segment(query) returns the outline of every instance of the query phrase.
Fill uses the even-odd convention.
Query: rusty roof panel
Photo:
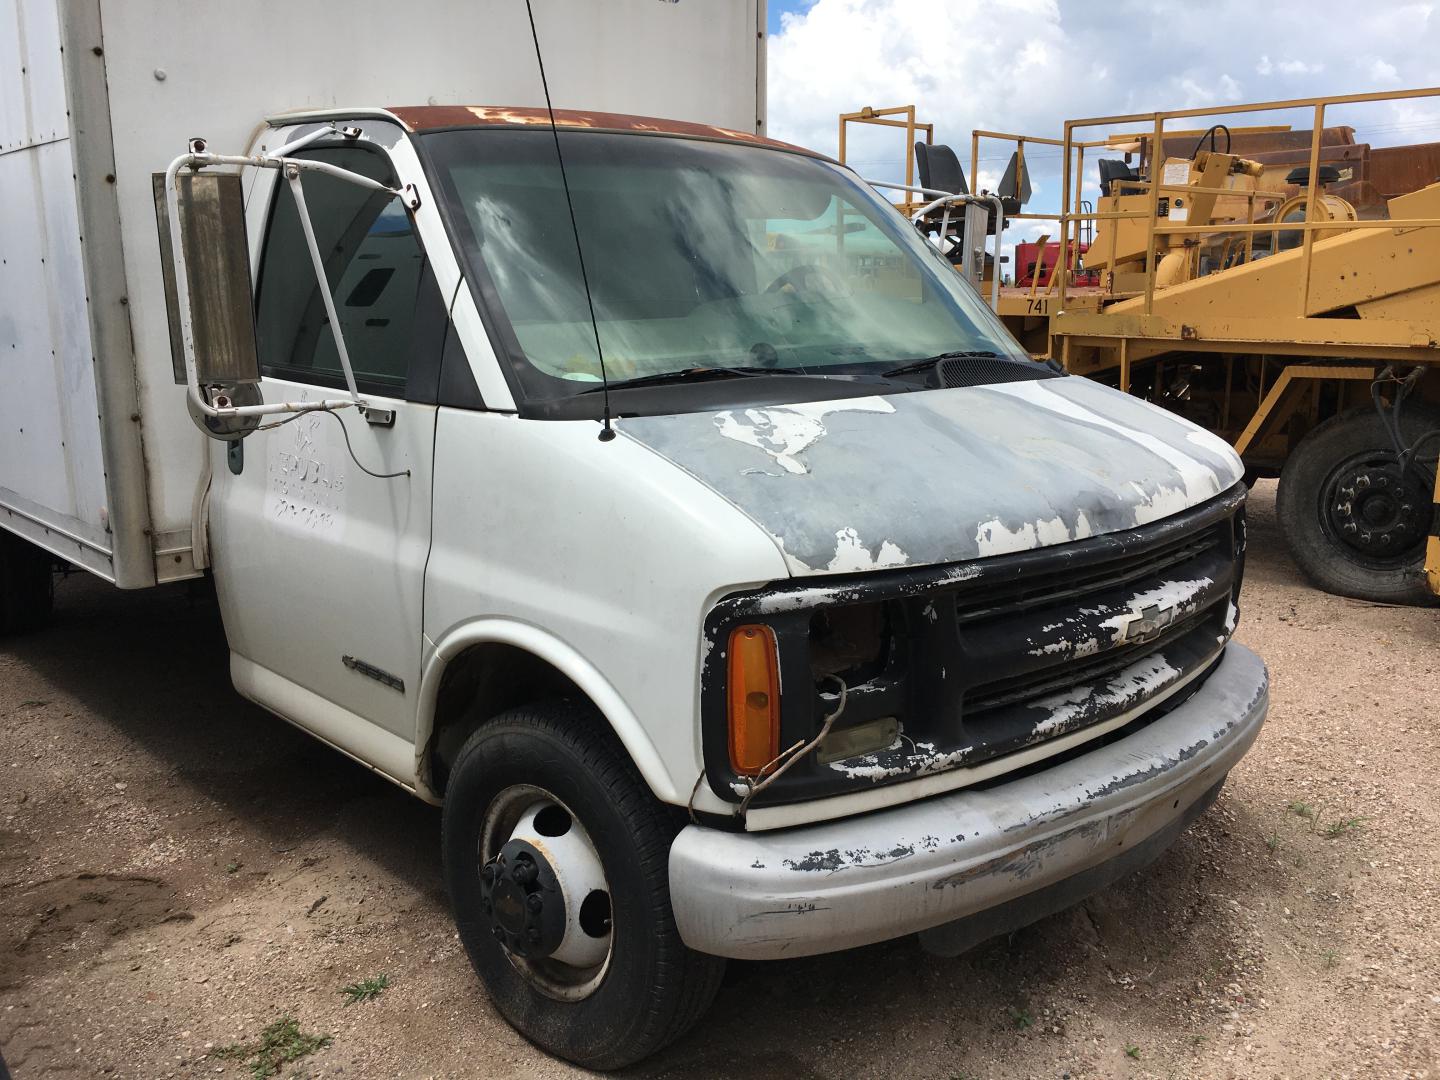
[[[1440,180],[1440,143],[1375,148],[1371,150],[1369,176],[1385,198],[1412,192]]]
[[[557,127],[614,131],[643,132],[723,140],[766,146],[820,156],[807,149],[754,134],[711,125],[618,113],[558,109],[553,113]],[[390,111],[412,132],[458,127],[515,127],[548,126],[551,115],[541,107],[428,105],[391,107]]]

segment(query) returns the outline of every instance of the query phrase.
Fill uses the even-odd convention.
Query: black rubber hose
[[[1215,124],[1210,127],[1200,138],[1190,156],[1192,160],[1199,153],[1207,138],[1210,140],[1210,147],[1213,153],[1216,148],[1215,136],[1218,131],[1224,131],[1226,138],[1226,155],[1231,152],[1232,139],[1230,129],[1224,124]]]
[[[1440,438],[1440,429],[1422,434],[1409,448],[1405,446],[1400,426],[1400,419],[1403,403],[1424,373],[1425,369],[1418,365],[1402,378],[1395,378],[1393,365],[1388,365],[1371,384],[1370,390],[1372,399],[1382,424],[1390,438],[1400,465],[1403,478],[1414,464],[1420,448],[1432,439]],[[1388,407],[1380,393],[1384,382],[1396,382],[1395,400]]]
[[[1403,460],[1405,449],[1404,443],[1398,427],[1398,412],[1403,399],[1403,393],[1397,390],[1396,400],[1393,406],[1386,405],[1381,393],[1381,388],[1384,383],[1393,379],[1391,367],[1387,366],[1376,380],[1372,381],[1370,388],[1370,395],[1378,416],[1384,429],[1392,444],[1398,459]]]

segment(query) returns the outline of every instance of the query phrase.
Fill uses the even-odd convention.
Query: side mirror
[[[177,176],[180,229],[184,251],[198,382],[203,387],[224,387],[233,391],[237,386],[259,383],[260,375],[255,333],[248,242],[240,175],[233,173],[195,172],[187,169]],[[186,382],[173,253],[167,209],[164,172],[152,175],[171,342],[172,364],[176,383]]]
[[[167,304],[175,380],[186,385],[186,400],[193,419],[208,437],[234,442],[257,428],[262,416],[362,406],[321,255],[308,220],[301,183],[303,171],[317,171],[393,197],[403,193],[363,175],[326,163],[287,157],[333,132],[356,138],[361,132],[322,127],[269,153],[243,157],[206,152],[204,139],[190,139],[189,152],[173,159],[165,173],[152,176]],[[349,390],[349,397],[266,403],[261,391],[242,188],[239,173],[203,172],[210,166],[282,168],[302,219],[312,265]],[[183,285],[177,280],[177,257],[187,278]]]

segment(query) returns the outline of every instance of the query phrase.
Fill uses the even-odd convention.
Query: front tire
[[[53,558],[46,552],[14,534],[0,528],[0,635],[16,634],[39,629],[49,620],[53,604]]]
[[[1403,477],[1391,442],[1375,410],[1367,408],[1340,414],[1315,427],[1294,449],[1281,472],[1276,505],[1280,526],[1296,563],[1316,585],[1328,592],[1377,602],[1420,605],[1438,602],[1424,581],[1424,554],[1431,518],[1435,474],[1434,461],[1417,461]],[[1403,409],[1400,433],[1407,444],[1440,425],[1440,412],[1416,403]]]
[[[629,1065],[661,1049],[688,1029],[712,1002],[725,962],[688,949],[680,939],[670,907],[667,857],[677,829],[672,813],[655,799],[596,710],[567,701],[512,709],[479,728],[461,748],[445,793],[442,838],[446,881],[460,938],[499,1011],[520,1033],[550,1053],[592,1069],[609,1070]]]

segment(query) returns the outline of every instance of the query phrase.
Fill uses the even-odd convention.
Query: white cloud
[[[1440,53],[1440,10],[1434,2],[1373,4],[1358,19],[1338,0],[1312,0],[1307,19],[1296,22],[1291,6],[1232,0],[1089,3],[1031,0],[815,0],[805,11],[782,15],[780,32],[768,41],[770,133],[833,154],[839,112],[915,103],[921,119],[936,123],[936,140],[954,146],[968,174],[970,134],[973,127],[1058,137],[1066,118],[1150,112],[1158,108],[1207,107],[1257,100],[1340,94],[1434,84],[1434,57]],[[1378,143],[1440,140],[1440,130],[1426,130],[1427,109],[1378,105],[1370,112],[1334,108],[1326,121],[1378,129]],[[848,158],[863,172],[895,180],[908,150],[900,130],[851,127]],[[981,151],[981,175],[992,184],[1009,152],[995,145]],[[1296,114],[1252,119],[1308,127],[1310,117]],[[1038,181],[1043,163],[1042,147],[1035,147],[1031,162]],[[1058,175],[1046,186],[1058,192]],[[1343,17],[1344,33],[1333,31]]]
[[[1318,74],[1324,70],[1324,64],[1318,62],[1308,63],[1304,60],[1292,58],[1272,62],[1268,55],[1262,55],[1256,66],[1256,72],[1264,77],[1276,73],[1293,76],[1297,75]]]
[[[818,0],[807,12],[783,15],[781,32],[770,41],[768,49],[770,130],[774,136],[832,152],[836,147],[836,118],[841,111],[917,103],[927,116],[945,125],[946,137],[957,146],[968,141],[968,131],[950,128],[958,113],[980,124],[998,123],[1011,100],[1024,99],[1027,117],[1057,116],[1064,97],[1052,74],[1064,66],[1067,45],[1056,0],[960,0],[920,5],[904,0]],[[877,131],[852,131],[867,156],[878,156],[890,149],[898,162],[904,134],[887,130],[890,140],[867,138]],[[1000,53],[990,27],[1015,27]]]
[[[1218,79],[1202,81],[1189,77],[1178,80],[1177,88],[1183,95],[1183,108],[1195,108],[1227,102],[1241,102],[1244,96],[1240,84],[1228,74],[1221,74]]]
[[[1394,84],[1399,81],[1398,72],[1394,65],[1384,60],[1376,58],[1372,63],[1370,69],[1371,78],[1377,83]]]

